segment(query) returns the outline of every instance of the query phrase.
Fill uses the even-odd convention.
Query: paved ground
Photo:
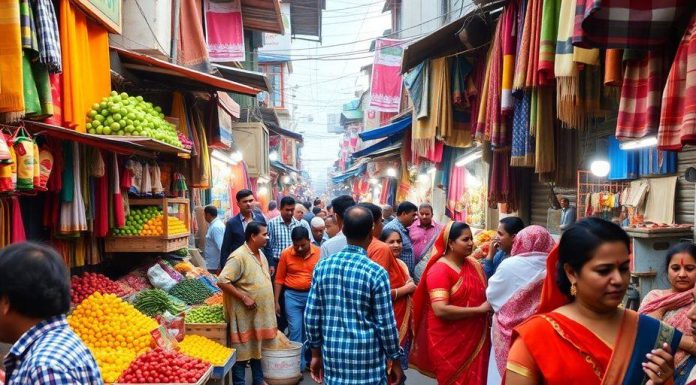
[[[405,371],[406,377],[407,375],[406,385],[436,385],[436,380],[426,377],[422,375],[418,372],[412,369]],[[298,385],[315,385],[317,384],[313,381],[308,373],[305,373],[304,378]],[[251,385],[251,375],[250,371],[247,371],[247,375],[246,377],[248,385]]]

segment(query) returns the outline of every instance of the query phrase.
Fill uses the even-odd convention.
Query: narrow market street
[[[0,385],[643,385],[696,385],[696,0],[0,0]]]

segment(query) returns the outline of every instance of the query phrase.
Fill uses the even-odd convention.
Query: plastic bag
[[[42,191],[47,191],[47,184],[53,167],[54,161],[52,154],[46,149],[41,149],[39,153],[39,158],[40,174],[39,185],[35,186],[37,190]]]
[[[166,262],[160,260],[158,263],[167,274],[173,279],[177,282],[178,282],[184,279],[184,276],[177,271]]]
[[[20,134],[14,138],[14,147],[17,159],[17,190],[32,190],[34,187],[34,148],[34,144],[31,138],[22,134]]]
[[[176,341],[180,342],[184,339],[185,333],[185,313],[181,313],[177,315],[173,315],[167,311],[163,314],[158,314],[155,318],[160,325],[164,326],[168,333],[170,337],[174,338]]]
[[[8,144],[6,140],[4,135],[0,131],[0,161],[7,161],[11,159],[11,156]]]
[[[167,273],[159,264],[155,264],[149,269],[147,274],[149,279],[151,283],[154,287],[159,288],[168,292],[177,282],[171,277]]]

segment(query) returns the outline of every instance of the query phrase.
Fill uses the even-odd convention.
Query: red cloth
[[[649,51],[641,60],[627,60],[621,92],[621,96],[617,120],[616,137],[621,140],[625,140],[641,138],[651,134],[655,134],[659,119],[661,100],[660,96],[663,89],[665,68],[665,56],[660,52]]]
[[[695,12],[679,46],[668,77],[662,100],[658,139],[658,149],[663,150],[674,150],[681,151],[684,144],[696,144],[696,12]]]
[[[617,48],[652,49],[660,47],[667,39],[672,31],[675,21],[685,13],[692,5],[692,0],[576,0],[574,31],[571,42],[576,46],[586,48]]]
[[[489,180],[489,188],[488,203],[490,208],[497,208],[498,203],[511,203],[511,197],[510,152],[508,148],[504,150],[494,151],[492,165]]]
[[[94,218],[94,233],[96,237],[104,237],[108,234],[109,226],[109,212],[108,173],[101,177],[95,177],[94,180],[95,191],[94,193],[95,197]]]
[[[485,300],[486,281],[480,264],[469,256],[458,274],[446,264],[438,262],[446,252],[452,221],[440,233],[434,246],[435,250],[424,272],[423,277],[414,295],[413,329],[414,340],[409,362],[423,372],[435,374],[439,384],[463,385],[467,384],[478,385],[486,383],[490,342],[489,318],[486,314],[453,321],[443,320],[434,315],[431,301],[446,301],[453,306],[470,307],[480,306]]]
[[[121,228],[125,227],[125,209],[120,186],[119,179],[120,175],[117,155],[113,153],[113,166],[110,171],[111,175],[111,189],[114,220],[115,227]]]
[[[62,105],[63,107],[62,98],[62,74],[49,73],[49,79],[51,87],[51,100],[53,107],[53,114],[44,120],[45,123],[59,126],[63,126]]]
[[[10,241],[12,243],[22,242],[26,240],[26,236],[21,212],[19,201],[15,195],[10,198],[11,204],[11,210],[12,214],[11,218]]]

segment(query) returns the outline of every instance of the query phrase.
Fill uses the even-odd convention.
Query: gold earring
[[[572,283],[571,286],[570,291],[570,295],[574,297],[577,295],[577,290],[576,283]]]

